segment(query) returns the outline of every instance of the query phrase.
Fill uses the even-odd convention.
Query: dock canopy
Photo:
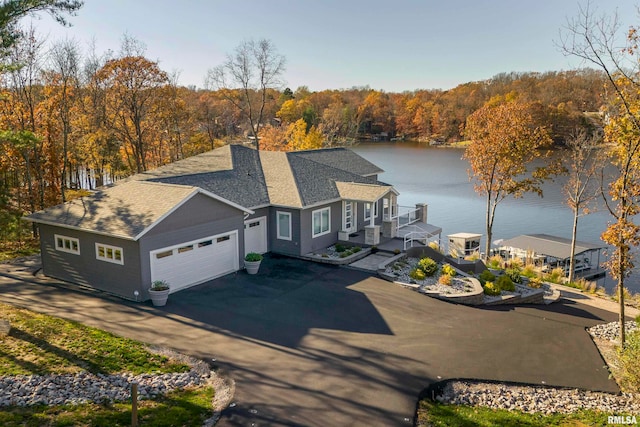
[[[518,248],[522,250],[534,252],[539,255],[549,256],[560,260],[564,260],[571,257],[571,239],[543,234],[534,234],[530,235],[522,235],[504,241],[499,244],[504,247]],[[587,252],[598,251],[606,246],[580,241],[576,241],[575,254],[576,256]]]

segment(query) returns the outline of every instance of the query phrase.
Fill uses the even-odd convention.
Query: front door
[[[355,202],[349,201],[343,201],[343,230],[351,233],[357,231],[357,222],[355,212]]]

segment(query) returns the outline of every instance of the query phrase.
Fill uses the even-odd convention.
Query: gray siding
[[[342,201],[338,201],[330,204],[302,210],[300,213],[300,254],[303,255],[332,245],[337,242],[338,232],[342,227]],[[312,213],[327,206],[330,207],[330,219],[331,225],[329,233],[315,238],[313,238],[312,221]]]
[[[135,300],[134,291],[138,291],[140,300],[145,292],[141,279],[139,247],[137,242],[59,227],[39,224],[43,270],[45,275],[78,284],[88,286],[121,296],[125,298]],[[117,264],[97,259],[95,245],[97,243],[104,244],[123,248],[124,265]],[[56,234],[79,239],[80,255],[60,251],[55,249],[54,234]]]
[[[196,195],[146,234],[140,240],[141,268],[141,280],[147,289],[150,285],[151,279],[149,251],[179,244],[183,242],[196,240],[204,237],[221,234],[231,231],[238,230],[239,266],[243,266],[244,242],[244,212],[218,201],[202,195]]]
[[[300,210],[298,209],[272,207],[268,226],[269,228],[268,232],[270,243],[270,250],[273,252],[288,255],[296,256],[301,255],[300,236],[301,236],[300,217]],[[287,212],[291,214],[291,233],[292,237],[291,241],[280,239],[277,238],[277,211],[283,212]]]

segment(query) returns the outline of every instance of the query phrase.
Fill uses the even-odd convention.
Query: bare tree
[[[571,244],[569,274],[569,282],[573,282],[575,266],[575,251],[579,217],[590,212],[590,204],[599,194],[599,188],[597,181],[597,173],[601,164],[601,157],[596,145],[601,139],[601,135],[589,135],[582,129],[570,137],[566,142],[569,152],[565,160],[565,166],[568,172],[569,178],[563,187],[567,205],[572,209],[573,215],[572,240]]]
[[[266,39],[262,39],[258,41],[251,40],[243,42],[229,55],[224,63],[208,71],[206,79],[206,86],[210,89],[219,90],[223,92],[225,98],[231,102],[242,114],[247,119],[257,150],[259,146],[258,139],[259,131],[262,124],[265,107],[267,100],[267,91],[271,88],[278,88],[282,83],[280,79],[285,67],[285,57],[279,54],[271,41]]]
[[[65,40],[55,43],[52,47],[50,53],[50,60],[51,70],[44,75],[46,75],[50,85],[56,88],[56,97],[59,119],[61,123],[63,144],[63,154],[61,192],[62,202],[66,201],[65,191],[68,179],[68,170],[69,138],[71,134],[71,110],[76,96],[79,89],[80,54],[78,44],[72,40]]]
[[[613,277],[617,279],[617,290],[619,306],[620,343],[623,347],[625,343],[625,279],[634,268],[632,248],[640,244],[640,229],[632,220],[640,211],[640,91],[640,67],[637,29],[632,27],[627,33],[626,40],[620,36],[620,25],[617,15],[597,15],[589,2],[579,8],[578,16],[568,22],[559,44],[562,50],[568,55],[575,56],[603,70],[607,78],[610,90],[609,97],[610,102],[606,112],[608,122],[605,131],[605,139],[612,144],[611,160],[616,170],[615,178],[609,187],[609,198],[604,197],[607,208],[614,220],[603,234],[601,239],[615,247],[607,262],[607,266]]]

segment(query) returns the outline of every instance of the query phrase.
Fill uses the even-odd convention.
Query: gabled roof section
[[[211,194],[193,186],[180,186],[133,180],[108,187],[91,195],[33,213],[25,218],[30,221],[128,239],[136,240],[187,201],[199,193],[228,204],[246,212],[251,212],[216,195]]]
[[[336,186],[342,199],[362,202],[373,203],[375,202],[390,192],[396,192],[391,186],[368,184],[349,182],[336,182]]]
[[[296,155],[330,167],[350,172],[365,177],[382,173],[384,171],[375,165],[349,149],[343,148],[328,148],[326,149],[312,150],[296,152],[291,153]]]
[[[350,182],[368,184],[378,184],[378,181],[370,177],[366,177],[347,171],[316,162],[305,155],[308,152],[289,152],[287,156],[296,184],[303,207],[314,205],[323,202],[340,199],[341,197],[335,182]]]
[[[223,147],[184,159],[144,172],[131,176],[126,180],[150,180],[154,179],[187,175],[207,173],[218,171],[229,171],[233,170],[232,148],[236,146],[223,146]]]
[[[260,164],[259,152],[253,149],[239,145],[230,145],[209,152],[194,156],[175,163],[186,162],[174,169],[170,167],[176,163],[159,168],[165,170],[160,173],[153,171],[144,173],[147,179],[155,182],[198,187],[244,207],[255,207],[269,204],[269,196],[262,168]],[[213,161],[211,169],[206,170],[209,161]],[[222,152],[220,156],[212,156],[217,150]],[[197,157],[201,158],[189,163],[188,161]]]
[[[300,208],[303,206],[297,187],[295,178],[291,169],[286,152],[262,151],[259,153],[270,203],[279,206],[286,206]]]

